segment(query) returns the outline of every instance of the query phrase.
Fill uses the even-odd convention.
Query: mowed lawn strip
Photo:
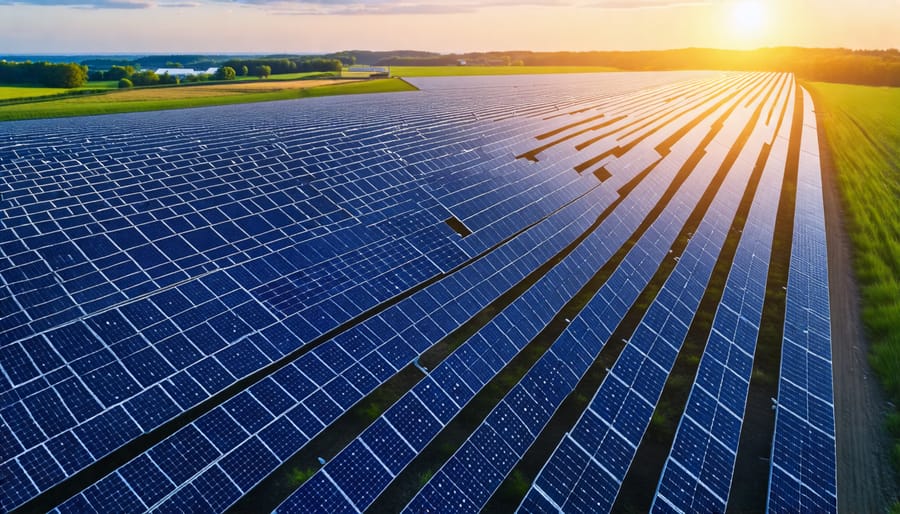
[[[900,403],[900,150],[900,88],[869,87],[826,83],[811,83],[811,88],[824,112],[824,129],[834,159],[839,187],[848,216],[849,234],[854,246],[854,265],[862,296],[862,317],[870,343],[870,361],[895,407],[888,415],[888,427],[893,438],[893,459],[896,468],[900,461],[900,413],[895,409]]]
[[[616,68],[601,66],[391,66],[391,75],[398,77],[464,76],[503,75],[546,74],[587,73],[611,72],[620,71]]]
[[[5,121],[161,110],[270,101],[335,95],[394,92],[415,90],[413,86],[399,79],[383,79],[367,81],[316,81],[236,84],[137,89],[110,92],[102,95],[66,98],[57,100],[0,106],[0,121]]]

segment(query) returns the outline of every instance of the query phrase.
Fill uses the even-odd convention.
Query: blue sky
[[[622,50],[679,48],[693,46],[732,48],[790,45],[824,47],[875,48],[900,47],[900,0],[874,0],[866,2],[843,0],[501,0],[451,2],[440,0],[378,0],[362,3],[352,0],[0,0],[0,53],[125,53],[323,52],[350,49],[413,49],[453,52],[488,50]]]

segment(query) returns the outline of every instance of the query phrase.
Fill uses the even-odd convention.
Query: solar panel
[[[722,511],[726,509],[751,374],[751,368],[762,310],[778,204],[788,149],[788,137],[792,124],[791,117],[783,120],[764,168],[731,267],[689,398],[660,479],[652,509],[657,512],[668,511],[690,512],[701,510]],[[787,105],[785,112],[793,113],[793,88],[787,87],[775,105]],[[738,334],[737,327],[739,323],[749,329]],[[793,86],[790,76],[785,76],[782,81]],[[725,384],[734,384],[736,388],[727,388]]]
[[[836,459],[833,388],[831,364],[831,344],[827,257],[822,183],[815,113],[810,94],[803,88],[803,124],[798,171],[793,240],[788,277],[784,333],[774,438],[773,443],[767,508],[773,512],[787,512],[801,510],[832,512],[837,511]]]
[[[555,81],[503,79],[523,85],[515,99],[497,95],[495,79],[431,81],[423,94],[379,97],[378,101],[319,99],[303,103],[304,109],[261,106],[269,114],[257,126],[221,125],[223,109],[82,119],[67,129],[49,121],[4,124],[0,139],[14,143],[0,148],[3,226],[0,232],[0,297],[4,303],[0,348],[4,388],[0,413],[14,454],[3,465],[17,490],[7,509],[21,504],[121,447],[213,397],[229,399],[132,460],[140,471],[128,475],[120,468],[66,503],[66,507],[223,509],[379,384],[581,236],[618,195],[616,189],[655,162],[656,134],[604,184],[573,171],[584,157],[563,148],[548,149],[538,164],[514,158],[534,143],[533,136],[593,115],[600,110],[656,116],[658,124],[696,110],[710,81],[704,72],[634,77],[582,76],[569,81],[570,97],[562,102]],[[579,254],[546,275],[544,287],[532,290],[469,343],[479,350],[458,353],[446,393],[431,379],[385,421],[405,444],[418,447],[426,441],[541,328],[643,219],[632,210],[608,219],[613,238],[589,237]],[[560,372],[520,386],[518,404],[546,413],[575,375]],[[363,440],[392,473],[402,465],[398,442],[384,427],[381,438]],[[178,470],[164,448],[195,434],[200,452]],[[158,469],[175,488],[161,497],[138,487]],[[469,491],[451,487],[442,497],[457,505],[475,505]],[[648,92],[609,95],[689,77],[699,80]],[[363,321],[356,318],[403,293],[410,297]],[[473,232],[463,239],[443,222],[454,215]],[[693,99],[664,106],[660,97],[689,91]],[[341,505],[316,478],[316,497]],[[284,358],[313,341],[316,346],[290,364]],[[254,375],[248,392],[233,390],[236,381]],[[612,317],[624,315],[625,304],[618,300],[609,307]],[[242,477],[235,476],[241,459],[255,460]],[[562,105],[580,112],[553,119]],[[665,185],[653,173],[644,180],[661,189]],[[590,314],[612,324],[604,308]],[[408,424],[408,415],[435,423]],[[635,266],[648,279],[652,267]],[[582,350],[569,355],[586,362]],[[228,116],[243,116],[238,106]]]
[[[520,450],[502,447],[498,450],[508,452],[508,457],[493,478],[481,476],[481,485],[488,488],[489,494],[471,499],[477,508],[483,505],[544,427],[563,399],[586,371],[605,343],[609,333],[600,338],[586,334],[592,329],[583,319],[598,316],[604,307],[618,298],[626,306],[631,306],[651,276],[645,276],[638,286],[623,287],[629,280],[628,275],[637,273],[635,265],[644,262],[653,267],[653,263],[644,259],[645,253],[639,250],[630,252],[604,286],[547,352],[500,403],[494,412],[513,411],[519,415],[519,419],[529,430],[516,435],[514,439]],[[460,467],[460,462],[467,458],[467,446],[463,445],[460,449],[407,506],[407,511],[415,510],[424,497],[434,494],[436,485],[447,479],[463,490],[469,490],[464,485],[467,475]],[[494,433],[508,429],[507,418],[496,418],[492,413],[476,430],[470,438],[470,442],[480,437],[480,433]],[[661,244],[652,227],[637,244]],[[651,185],[644,183],[635,191],[634,198],[646,201]],[[669,223],[671,212],[663,212],[657,224]],[[669,211],[675,211],[677,198],[669,207]],[[602,461],[609,464],[619,454]],[[625,211],[633,210],[633,206],[622,206]],[[659,319],[659,313],[648,316],[652,319]],[[679,169],[680,164],[667,168],[671,170]],[[576,340],[572,333],[578,333],[580,337]],[[621,320],[621,314],[615,323]]]
[[[563,510],[576,510],[589,507],[594,511],[610,511],[645,432],[693,317],[750,176],[753,167],[739,166],[733,165],[673,270],[586,410],[567,436],[583,454],[576,480],[567,482],[566,488],[560,489],[554,473],[569,473],[564,465],[556,462],[565,458],[558,446],[531,487]],[[634,246],[649,255],[662,259],[681,228],[679,220],[685,220],[691,211],[679,207],[695,205],[697,200],[680,201],[677,197],[671,203],[676,216],[660,217],[660,232],[673,234],[658,245]],[[700,196],[710,179],[697,172],[705,169],[712,175],[725,157],[721,152],[708,152],[677,194]],[[710,146],[730,148],[739,132],[750,119],[746,114],[730,116]],[[747,145],[740,152],[755,157],[761,150],[767,128],[757,123]],[[757,88],[772,87],[764,80],[757,83]],[[690,180],[699,178],[700,182],[692,184]]]
[[[228,276],[218,272],[158,293],[145,300],[123,305],[120,310],[109,311],[49,333],[50,344],[62,350],[77,370],[85,370],[85,399],[98,398],[104,408],[123,402],[144,430],[148,430],[190,406],[276,359],[329,327],[333,319],[353,314],[332,303],[333,309],[319,315],[293,316],[302,312],[303,304],[291,302],[301,291],[288,289],[286,300],[273,304],[273,280],[291,279],[292,270],[283,257],[273,261],[272,255],[299,256],[293,247],[278,254],[261,255],[242,266],[228,268]],[[217,205],[215,212],[201,211],[201,218],[171,218],[172,209],[161,220],[138,226],[152,236],[169,238],[156,244],[177,261],[193,251],[215,251],[225,241],[211,227],[191,229],[193,224],[211,221],[216,212],[230,212],[234,221],[232,237],[246,237],[244,230],[280,227],[289,222],[284,207],[241,218],[255,210],[273,207],[274,192],[267,196],[245,197],[255,203],[221,203],[208,196],[192,204]],[[89,256],[95,258],[146,244],[147,239],[135,228],[123,227],[103,237],[107,249]],[[304,212],[315,218],[335,211],[335,207],[322,196],[312,196]],[[349,270],[355,267],[344,258],[340,261],[327,260],[334,245],[327,245],[323,238],[310,239],[324,263],[345,262]],[[158,407],[148,408],[145,401],[137,402],[143,388],[164,404],[179,407],[170,412]],[[148,260],[121,272],[140,275],[140,268],[156,268]],[[59,386],[70,406],[85,401]],[[277,340],[257,335],[244,338],[254,330],[262,330],[263,334],[278,332]],[[248,288],[264,300],[262,304],[254,302],[240,287]],[[403,257],[395,242],[385,257]],[[181,390],[190,383],[200,384],[200,394]],[[344,386],[341,391],[330,391],[346,402],[351,401]],[[336,276],[337,271],[320,267],[318,273],[324,277]],[[371,307],[358,286],[355,300]],[[127,366],[110,361],[108,346]],[[421,231],[416,233],[420,245],[431,244]],[[333,241],[345,241],[350,233],[344,228],[339,236]],[[381,265],[393,265],[369,250],[370,258],[378,258]],[[412,269],[410,275],[421,280],[429,276]],[[274,315],[292,317],[276,324]],[[396,291],[400,283],[379,289]],[[94,444],[92,450],[100,451],[95,457],[103,456],[100,447]],[[186,370],[190,376],[182,379],[179,370]],[[73,263],[51,261],[57,267]],[[183,230],[182,235],[172,236],[172,230]],[[64,251],[75,252],[79,250],[71,245]],[[343,305],[360,308],[351,300]],[[216,352],[216,359],[201,357]],[[169,383],[178,376],[180,386]],[[290,200],[290,191],[279,199]],[[23,380],[31,371],[22,370]],[[165,394],[157,385],[161,380]],[[264,232],[267,242],[274,243]]]
[[[564,277],[573,275],[572,270],[568,269],[569,263],[581,263],[578,268],[598,269],[612,253],[599,253],[589,244],[583,244],[552,270],[508,308],[497,319],[508,318],[510,325],[520,328],[513,339],[514,346],[521,348],[550,320],[555,312],[579,289],[581,284],[568,282]],[[470,362],[450,357],[431,374],[459,409],[466,403],[483,384],[468,367]],[[540,411],[545,418],[551,411],[541,407],[533,395],[523,389],[514,389],[515,407],[523,415],[519,418],[519,435],[514,439],[518,440],[528,434],[531,439],[536,436],[536,428],[528,425],[534,423],[541,418],[534,416]],[[605,230],[603,225],[592,233],[592,237],[618,237],[621,244],[641,221],[640,216],[628,220],[633,224],[630,230],[623,229],[618,232]],[[651,197],[641,197],[645,210],[653,205]],[[360,509],[366,508],[370,503],[365,501],[353,504]],[[627,210],[633,208],[626,204],[621,210]],[[548,398],[539,396],[540,400],[547,402]],[[557,292],[561,287],[564,292],[561,296]],[[446,367],[454,368],[455,372],[449,372]],[[334,466],[333,462],[324,467]],[[464,376],[474,377],[467,380]]]

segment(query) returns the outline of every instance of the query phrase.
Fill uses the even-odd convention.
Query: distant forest
[[[745,51],[694,48],[658,51],[535,52],[524,51],[488,52],[450,54],[416,51],[375,51],[353,50],[321,55],[269,55],[260,58],[298,60],[315,58],[340,60],[344,65],[358,64],[408,66],[426,66],[457,65],[462,60],[471,65],[584,66],[606,66],[636,71],[703,69],[746,71],[789,71],[806,80],[882,86],[900,86],[900,52],[896,49],[882,50],[819,49],[791,47],[779,47]],[[229,60],[229,56],[172,55],[143,57],[127,63],[100,60],[84,61],[80,64],[92,67],[104,64],[129,64],[138,67],[162,67],[176,63],[188,67],[200,68],[219,65]]]
[[[692,48],[675,50],[653,51],[540,52],[518,51],[447,54],[417,51],[345,51],[321,55],[296,55],[290,54],[257,56],[207,55],[159,55],[140,57],[98,57],[83,59],[79,64],[93,71],[110,69],[113,65],[147,69],[182,67],[203,69],[242,62],[265,62],[272,66],[273,74],[324,68],[337,68],[337,59],[344,65],[360,64],[406,66],[431,66],[458,65],[464,61],[466,65],[589,66],[604,66],[633,71],[684,70],[692,69],[750,71],[792,71],[801,79],[816,81],[900,87],[900,50],[879,50],[819,49],[790,47],[779,47],[745,51]],[[56,55],[51,61],[65,62]],[[8,77],[0,77],[0,81],[9,81]],[[25,60],[19,57],[10,60]]]
[[[801,79],[816,81],[882,86],[900,86],[900,53],[897,49],[883,50],[815,49],[789,47],[780,47],[747,51],[704,49],[697,48],[659,51],[615,52],[535,52],[523,51],[456,54],[382,55],[391,53],[359,52],[345,52],[360,61],[375,60],[370,64],[405,66],[455,65],[464,60],[467,65],[498,65],[516,63],[531,66],[606,66],[633,71],[680,70],[715,70],[793,72]]]

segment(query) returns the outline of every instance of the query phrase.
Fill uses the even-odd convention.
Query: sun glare
[[[758,1],[747,0],[735,2],[732,8],[732,19],[733,27],[738,35],[745,37],[758,36],[761,31],[765,28],[766,20],[766,9],[762,2]]]

